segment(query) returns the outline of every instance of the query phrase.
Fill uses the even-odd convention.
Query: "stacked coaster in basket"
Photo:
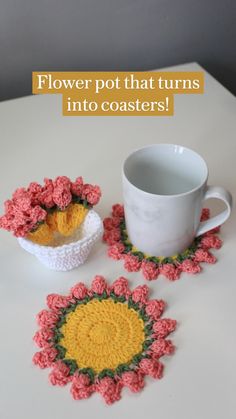
[[[101,195],[101,191],[98,185],[85,184],[82,177],[78,177],[73,183],[67,176],[60,176],[55,179],[45,179],[43,185],[33,182],[26,188],[20,188],[15,191],[11,199],[5,202],[5,213],[0,219],[0,227],[12,232],[18,239],[19,243],[24,249],[33,254],[44,264],[51,269],[60,270],[70,270],[82,264],[86,259],[93,245],[102,235],[103,229],[101,220],[97,213],[93,210],[93,206],[99,202]]]

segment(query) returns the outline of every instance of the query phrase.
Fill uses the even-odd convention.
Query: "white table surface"
[[[94,394],[89,400],[73,401],[68,388],[53,387],[48,382],[49,369],[43,371],[32,365],[31,358],[37,349],[31,341],[36,328],[35,315],[44,307],[46,295],[53,292],[65,294],[72,285],[81,280],[88,284],[95,274],[103,274],[111,282],[120,275],[126,275],[133,287],[145,283],[140,273],[130,274],[125,272],[122,263],[109,260],[106,256],[106,245],[98,243],[85,265],[71,272],[61,273],[48,270],[32,256],[22,250],[15,239],[8,232],[0,231],[0,333],[1,337],[0,354],[0,419],[42,419],[89,418],[106,419],[156,417],[163,419],[234,419],[236,407],[236,326],[236,259],[235,210],[232,217],[222,228],[223,248],[215,253],[218,257],[217,265],[205,265],[202,273],[196,276],[183,274],[180,280],[172,283],[162,277],[150,283],[153,298],[164,298],[169,305],[166,315],[178,320],[179,326],[172,338],[177,348],[175,355],[165,359],[165,374],[162,380],[147,379],[147,384],[143,392],[135,395],[124,389],[122,400],[111,407],[105,405],[98,394]],[[226,186],[236,196],[236,98],[207,73],[205,95],[180,95],[175,97],[175,116],[169,117],[61,117],[62,99],[59,95],[27,97],[0,103],[0,204],[2,213],[3,202],[17,186],[27,185],[31,180],[42,181],[45,176],[67,175],[72,178],[82,174],[87,181],[100,184],[103,191],[103,198],[97,209],[101,216],[107,215],[113,203],[122,201],[121,178],[121,163],[131,150],[155,142],[179,143],[194,149],[204,157],[208,163],[210,174],[209,184]],[[171,68],[171,70],[195,71],[202,69],[196,63]]]

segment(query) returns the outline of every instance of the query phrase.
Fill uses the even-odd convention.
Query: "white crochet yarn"
[[[44,265],[51,269],[59,271],[67,271],[77,267],[85,262],[95,242],[102,236],[103,230],[103,223],[99,216],[94,210],[90,210],[87,215],[80,230],[76,234],[77,241],[70,239],[70,242],[65,244],[53,247],[51,246],[44,246],[36,244],[24,238],[18,238],[18,241],[22,248],[23,248],[30,253],[35,255]]]

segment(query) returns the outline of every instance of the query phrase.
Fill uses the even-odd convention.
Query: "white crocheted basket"
[[[37,257],[39,261],[49,268],[58,271],[67,271],[75,268],[84,263],[96,241],[102,236],[103,230],[103,224],[101,219],[97,213],[93,210],[90,210],[85,219],[81,228],[71,237],[65,241],[65,238],[62,245],[59,239],[55,247],[49,246],[44,246],[36,244],[24,238],[18,238],[18,241],[22,248]]]

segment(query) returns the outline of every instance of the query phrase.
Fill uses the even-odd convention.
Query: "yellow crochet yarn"
[[[50,228],[51,231],[56,232],[57,230],[57,212],[55,211],[52,213],[47,215],[46,222]]]
[[[144,323],[135,310],[128,308],[127,304],[117,303],[110,299],[100,301],[95,299],[85,305],[77,306],[76,310],[68,314],[65,324],[62,326],[61,331],[64,336],[59,343],[67,350],[65,358],[76,360],[80,368],[92,368],[98,373],[104,369],[115,369],[120,365],[131,361],[133,357],[142,350],[142,345],[145,339],[144,328]]]
[[[88,209],[86,209],[83,205],[79,204],[72,204],[64,211],[58,211],[56,220],[57,224],[57,229],[61,234],[65,236],[69,236],[73,234],[74,230],[78,228],[84,220],[85,216],[87,215]]]
[[[43,223],[33,232],[28,233],[27,238],[28,239],[35,243],[42,245],[49,245],[53,240],[53,233],[50,228],[46,223]]]

